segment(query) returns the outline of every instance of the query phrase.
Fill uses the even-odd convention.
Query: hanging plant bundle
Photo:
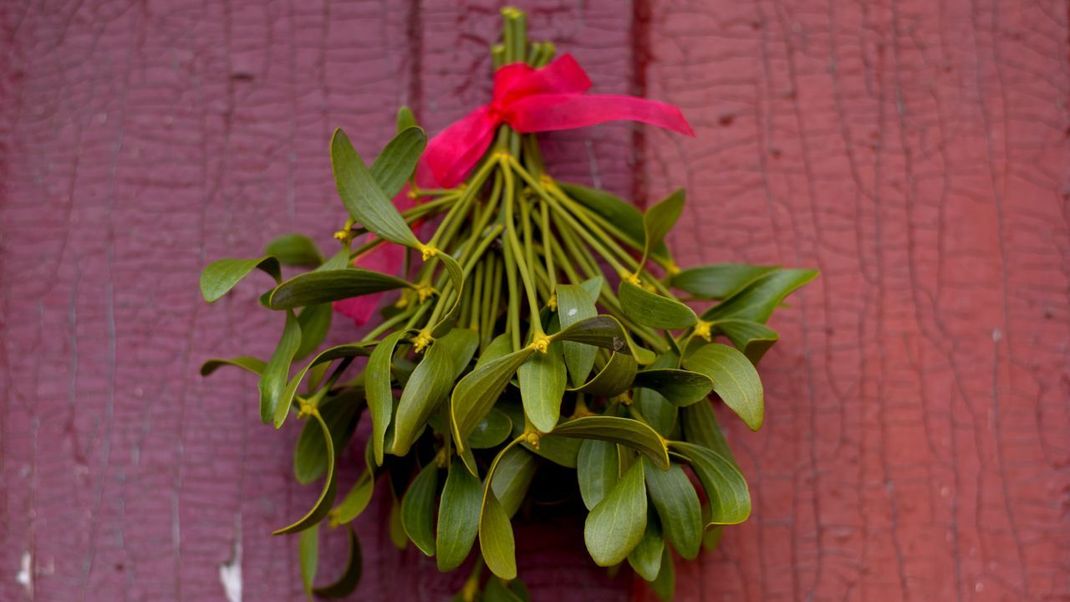
[[[743,522],[752,511],[748,487],[718,426],[709,398],[722,403],[756,431],[764,418],[763,388],[754,365],[778,338],[765,322],[787,295],[816,276],[814,271],[735,263],[679,269],[664,241],[683,210],[684,192],[678,190],[643,212],[607,192],[558,181],[544,169],[535,132],[566,129],[626,118],[690,135],[684,116],[671,105],[629,97],[585,94],[591,82],[571,56],[554,59],[552,43],[527,43],[523,13],[505,8],[503,42],[492,49],[496,69],[493,100],[428,141],[406,108],[399,113],[397,134],[368,166],[339,129],[329,145],[337,190],[350,217],[336,236],[342,248],[326,260],[308,237],[292,234],[271,241],[263,258],[213,261],[201,275],[205,300],[216,301],[257,268],[275,279],[259,302],[285,322],[279,343],[267,361],[249,356],[208,360],[203,375],[230,364],[258,375],[261,419],[279,429],[288,418],[305,421],[294,452],[294,475],[302,485],[322,481],[321,495],[309,511],[275,534],[298,533],[302,573],[307,592],[327,598],[346,596],[360,581],[360,547],[351,523],[364,511],[376,490],[393,501],[391,532],[397,546],[414,545],[447,572],[475,556],[461,599],[525,599],[518,577],[512,518],[531,496],[537,471],[568,468],[587,511],[583,533],[589,555],[599,567],[627,564],[665,599],[672,597],[673,553],[690,560],[718,540],[720,526]],[[349,530],[349,566],[335,584],[315,586],[319,531],[324,526]],[[338,493],[336,460],[362,419],[371,421],[363,471],[349,492]],[[396,291],[363,337],[321,350],[335,310],[363,323],[371,318],[385,291]],[[283,266],[312,268],[284,279]]]

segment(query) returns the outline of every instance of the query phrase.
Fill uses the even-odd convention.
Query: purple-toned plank
[[[0,600],[224,600],[220,566],[240,567],[245,600],[295,599],[300,593],[294,541],[268,534],[303,511],[315,492],[292,484],[289,449],[297,431],[273,432],[257,420],[255,381],[224,373],[204,383],[195,371],[206,355],[268,351],[282,324],[255,308],[256,286],[246,285],[212,308],[199,299],[196,276],[207,261],[223,255],[255,256],[268,236],[296,229],[312,232],[326,245],[342,213],[334,195],[326,150],[331,128],[343,124],[362,150],[373,151],[392,131],[392,115],[383,111],[405,97],[407,7],[381,2],[97,2],[63,6],[5,6],[4,179],[2,222],[3,385],[2,446],[3,501]]]
[[[5,6],[4,120],[3,287],[2,473],[4,482],[0,592],[1,599],[224,599],[224,578],[241,585],[244,600],[292,599],[300,595],[294,541],[267,533],[300,513],[316,494],[291,482],[289,449],[297,430],[291,425],[280,434],[258,424],[254,382],[247,376],[223,373],[202,382],[195,369],[206,356],[268,351],[281,324],[253,308],[257,286],[245,285],[212,308],[201,303],[195,286],[200,267],[218,256],[253,256],[268,236],[292,230],[311,231],[325,246],[340,214],[325,152],[330,129],[341,124],[365,153],[374,150],[391,132],[393,106],[409,102],[433,130],[484,100],[489,91],[487,44],[498,26],[497,6],[374,2],[286,3],[126,3],[98,1],[65,7]],[[553,39],[588,66],[599,91],[626,92],[631,88],[630,12],[609,1],[581,6],[545,2],[531,6],[533,35]],[[589,599],[623,597],[627,581],[610,581],[584,558],[578,522],[548,533],[521,523],[521,563],[536,593]],[[458,577],[440,576],[416,551],[384,552],[386,504],[377,504],[357,527],[365,541],[367,571],[358,598],[437,598],[459,586]],[[547,137],[559,173],[628,193],[633,187],[630,125]]]

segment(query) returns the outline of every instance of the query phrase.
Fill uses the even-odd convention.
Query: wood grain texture
[[[721,551],[677,568],[682,600],[1070,600],[1070,445],[1070,345],[1067,114],[1070,80],[1067,10],[1060,2],[699,2],[540,1],[527,3],[533,36],[553,39],[589,69],[599,91],[640,93],[681,104],[700,134],[692,141],[622,124],[546,136],[558,173],[645,200],[686,184],[691,204],[673,243],[684,264],[731,259],[819,266],[824,276],[773,320],[784,342],[763,361],[769,403],[767,427],[755,435],[733,423],[730,433],[756,496],[751,522],[729,530]],[[223,372],[204,383],[195,368],[209,355],[268,351],[282,326],[254,308],[257,287],[248,285],[211,307],[199,299],[196,274],[212,257],[255,255],[270,236],[293,230],[312,232],[325,246],[340,215],[325,150],[332,127],[344,126],[360,152],[370,153],[390,135],[394,106],[408,102],[432,131],[465,113],[489,94],[487,44],[496,29],[498,2],[332,0],[308,2],[96,0],[77,3],[5,3],[0,9],[3,150],[0,177],[0,388],[0,600],[224,600],[220,571],[240,566],[243,600],[300,600],[295,540],[268,536],[316,497],[290,478],[291,425],[280,434],[258,423],[254,381]],[[557,521],[548,526],[521,525],[520,571],[538,600],[622,600],[649,594],[584,562],[579,524]],[[354,599],[440,600],[460,585],[415,551],[388,550],[385,504],[377,504],[358,522],[366,553],[365,580]],[[358,457],[344,455],[343,487],[350,483]]]
[[[741,3],[656,0],[651,3],[649,95],[681,104],[699,132],[694,141],[651,132],[646,163],[652,193],[686,184],[691,203],[673,242],[683,264],[735,259],[820,267],[823,275],[772,320],[783,340],[763,361],[768,407],[765,429],[754,435],[734,421],[730,435],[756,498],[751,522],[726,532],[721,551],[680,570],[680,600],[1065,600],[1070,598],[1070,528],[1066,505],[1070,482],[1070,347],[1067,104],[1070,92],[1065,2],[884,2],[764,0]]]

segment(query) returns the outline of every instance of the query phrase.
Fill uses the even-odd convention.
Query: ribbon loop
[[[571,55],[565,54],[542,68],[537,69],[523,63],[514,63],[501,68],[494,74],[494,92],[490,103],[476,109],[460,120],[452,124],[430,140],[423,158],[427,169],[421,170],[435,181],[422,184],[430,186],[452,187],[458,185],[477,163],[491,145],[497,127],[504,123],[523,133],[530,133],[571,129],[617,120],[638,121],[692,136],[693,131],[678,108],[668,104],[636,97],[616,95],[585,95],[591,84],[589,77]]]
[[[498,127],[506,123],[521,134],[572,129],[617,120],[637,121],[693,136],[692,130],[678,108],[668,104],[635,97],[616,95],[587,95],[592,83],[586,73],[571,55],[565,54],[544,67],[537,69],[521,62],[501,67],[494,75],[494,88],[491,102],[477,108],[461,119],[451,124],[430,140],[416,171],[415,179],[420,186],[451,188],[461,183],[490,147]],[[357,259],[361,265],[385,271],[395,271],[402,261],[403,251],[394,245],[384,245]],[[336,302],[335,308],[361,325],[370,317],[382,295],[377,294]],[[399,205],[411,203],[404,191],[394,202]]]

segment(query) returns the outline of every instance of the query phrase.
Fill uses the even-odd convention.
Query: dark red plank
[[[1068,62],[1066,3],[1055,2],[792,2],[652,2],[649,95],[681,103],[698,128],[698,139],[685,141],[651,132],[647,167],[653,193],[686,183],[692,203],[674,242],[685,263],[737,259],[819,267],[824,275],[773,320],[783,339],[764,362],[769,416],[763,433],[751,434],[735,422],[731,434],[755,493],[755,514],[748,524],[728,531],[721,551],[680,572],[680,600],[1050,600],[1070,597],[1070,532],[1065,505],[1070,460],[1068,399],[1070,312],[1068,307],[1067,136]]]

